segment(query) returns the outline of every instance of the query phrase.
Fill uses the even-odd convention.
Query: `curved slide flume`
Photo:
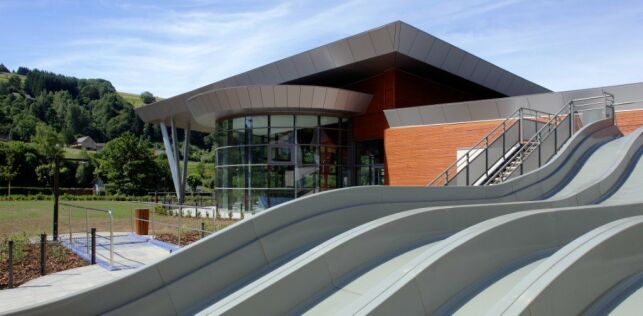
[[[594,152],[580,170],[567,184],[572,190],[563,190],[547,201],[424,208],[396,214],[370,222],[338,236],[291,261],[287,264],[227,297],[202,312],[206,314],[218,314],[222,313],[241,314],[259,311],[266,314],[297,313],[305,311],[316,313],[332,313],[359,297],[360,293],[375,285],[389,274],[395,274],[394,266],[401,266],[422,251],[430,248],[435,241],[484,220],[508,213],[532,209],[588,204],[596,201],[606,190],[616,184],[631,153],[643,140],[636,134],[607,143]],[[396,255],[400,255],[387,262],[381,263]],[[404,251],[421,246],[401,255]],[[612,164],[619,160],[621,164]]]
[[[643,215],[643,196],[634,192],[643,185],[643,164],[640,159],[641,147],[640,141],[627,156],[627,163],[617,168],[626,170],[621,177],[625,182],[616,181],[617,191],[602,188],[611,195],[599,205],[520,212],[496,217],[468,228],[440,242],[401,269],[408,270],[404,275],[384,282],[387,286],[372,290],[343,312],[353,314],[387,314],[403,306],[415,306],[417,313],[436,314],[479,315],[490,309],[493,303],[505,295],[506,300],[521,300],[514,291],[507,293],[516,283],[530,278],[530,271],[550,264],[559,253],[547,258],[554,251],[590,230],[615,220],[630,216]],[[582,278],[576,280],[575,286],[582,287],[587,281]],[[600,288],[603,292],[609,288]]]
[[[14,312],[20,314],[64,313],[71,308],[81,314],[144,312],[162,314],[173,314],[192,313],[217,301],[311,248],[343,232],[378,218],[403,211],[422,207],[502,202],[538,199],[575,172],[574,163],[598,145],[617,137],[618,132],[608,119],[585,126],[563,147],[556,157],[539,169],[503,184],[487,187],[395,187],[381,186],[348,188],[325,192],[295,200],[272,208],[252,218],[245,220],[181,250],[169,257],[125,277],[71,296]]]
[[[643,270],[643,247],[639,244],[643,236],[643,216],[640,215],[611,222],[597,228],[577,238],[540,264],[530,273],[502,300],[491,310],[490,315],[551,315],[555,314],[566,315],[578,314],[595,315],[604,315],[613,312],[627,312],[618,310],[619,305],[610,307],[609,300],[601,301],[603,294],[607,292],[613,299],[620,293],[610,293],[613,288],[618,288],[619,283],[633,275],[639,275]],[[632,304],[635,308],[631,312],[640,313],[643,302],[639,301]],[[638,214],[643,213],[643,207],[638,203],[632,207],[638,207]]]

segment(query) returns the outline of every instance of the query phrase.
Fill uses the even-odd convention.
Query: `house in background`
[[[71,148],[83,149],[88,150],[97,151],[101,150],[104,146],[104,143],[98,143],[93,140],[90,136],[85,136],[77,139],[75,143],[71,145]]]

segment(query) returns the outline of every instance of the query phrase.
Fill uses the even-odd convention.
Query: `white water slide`
[[[345,188],[313,195],[285,203],[231,226],[179,251],[167,258],[122,278],[73,295],[14,312],[21,315],[106,314],[130,315],[215,314],[246,315],[299,314],[485,314],[530,314],[627,313],[642,306],[643,247],[639,243],[643,232],[643,166],[639,164],[643,137],[643,128],[623,138],[610,120],[603,120],[586,126],[575,134],[548,163],[530,173],[493,186],[405,187],[378,186]]]

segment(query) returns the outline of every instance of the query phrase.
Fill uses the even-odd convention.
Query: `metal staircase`
[[[511,178],[536,169],[550,160],[580,127],[601,119],[610,118],[614,119],[614,95],[605,92],[599,96],[572,100],[568,102],[555,114],[548,113],[526,108],[519,108],[475,145],[428,184],[429,186],[474,185],[491,185],[501,183]]]

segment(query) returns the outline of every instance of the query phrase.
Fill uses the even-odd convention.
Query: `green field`
[[[150,205],[135,202],[117,201],[61,201],[59,212],[59,234],[69,234],[70,220],[69,214],[71,209],[71,226],[74,233],[85,231],[86,223],[89,228],[94,227],[100,232],[109,231],[109,222],[106,213],[88,210],[86,220],[84,207],[108,210],[112,210],[114,232],[132,232],[134,208],[151,208]],[[6,236],[19,235],[36,236],[42,233],[52,235],[53,207],[53,201],[0,201],[0,236]],[[209,231],[213,228],[213,219],[193,218],[182,218],[156,214],[151,217],[156,223],[153,228],[156,233],[167,232],[174,233],[179,226],[184,230],[190,230],[201,227],[203,221]],[[218,231],[233,222],[219,219],[215,223]],[[63,204],[69,204],[75,207],[71,207]]]
[[[16,75],[21,78],[22,81],[24,81],[26,77],[24,76],[11,73],[0,73],[0,81],[7,81],[11,75]]]
[[[143,105],[143,101],[141,99],[139,95],[130,93],[122,92],[118,92],[121,97],[122,97],[128,102],[134,106],[134,108],[138,107]]]
[[[92,151],[85,151],[84,153],[82,149],[70,148],[66,147],[65,149],[64,147],[64,156],[65,158],[74,159],[87,159],[89,155],[93,155],[96,153]]]
[[[53,201],[0,201],[0,235],[10,235],[24,233],[31,236],[44,232],[48,234],[52,234]],[[133,209],[147,206],[138,203],[121,201],[73,201],[67,202],[63,201],[60,203],[68,203],[77,206],[111,210],[114,218],[114,227],[115,231],[127,231],[131,228],[130,215]],[[108,224],[107,217],[104,213],[98,212],[88,212],[90,225],[100,230],[107,230]],[[84,226],[85,220],[85,214],[84,209],[75,208],[71,208],[72,214],[72,224],[75,230],[79,229]],[[69,223],[69,207],[61,205],[59,211],[59,232],[68,231]]]

